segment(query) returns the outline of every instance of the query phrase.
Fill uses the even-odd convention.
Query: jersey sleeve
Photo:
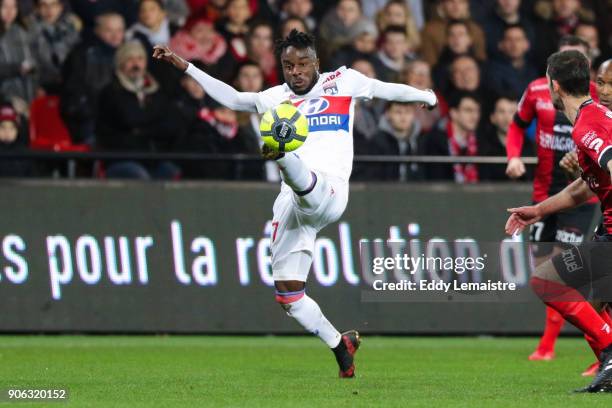
[[[279,85],[267,89],[263,91],[256,93],[255,103],[257,112],[261,114],[283,102],[283,95],[285,94],[283,85]]]
[[[507,132],[507,141],[506,148],[508,160],[521,156],[525,135],[525,129],[529,126],[535,115],[535,100],[532,94],[530,85],[524,92],[518,105],[518,109],[511,123]]]
[[[375,80],[364,75],[356,70],[349,68],[347,69],[343,67],[341,70],[341,75],[342,85],[346,93],[355,98],[372,99],[374,95]]]
[[[599,164],[603,169],[608,170],[608,163],[612,158],[612,136],[605,126],[595,123],[590,123],[588,128],[580,131],[575,134],[574,140],[577,146],[584,154],[588,155],[591,159]]]

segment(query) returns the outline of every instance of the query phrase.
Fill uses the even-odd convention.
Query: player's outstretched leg
[[[562,316],[554,309],[550,307],[546,307],[546,319],[544,332],[536,349],[529,357],[529,361],[548,361],[554,359],[555,355],[554,350],[556,341],[565,322]]]
[[[335,356],[339,366],[340,372],[340,377],[345,378],[354,377],[355,368],[354,363],[354,356],[359,346],[360,341],[359,334],[354,330],[340,334],[336,329],[323,314],[317,303],[305,293],[305,286],[304,282],[296,281],[276,281],[276,300],[283,307],[287,314],[297,320],[305,330],[318,336],[322,341],[328,345]]]

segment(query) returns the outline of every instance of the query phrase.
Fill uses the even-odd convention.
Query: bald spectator
[[[64,84],[61,93],[61,113],[75,142],[93,144],[95,143],[95,125],[97,109],[97,101],[99,93],[112,79],[115,53],[118,47],[123,43],[125,31],[124,19],[121,15],[113,13],[99,15],[96,19],[96,25],[93,38],[83,41],[77,45],[69,55],[63,67]]]
[[[469,4],[468,0],[438,0],[438,6],[439,14],[433,19],[427,22],[423,30],[422,35],[421,54],[424,60],[430,64],[430,66],[435,66],[442,51],[446,43],[447,27],[448,23],[453,20],[465,20],[474,41],[474,50],[476,57],[480,60],[486,60],[485,38],[484,34],[480,26],[470,18],[469,8]]]

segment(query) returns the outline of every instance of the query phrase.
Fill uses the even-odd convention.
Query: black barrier
[[[0,331],[41,332],[127,332],[276,333],[302,332],[275,302],[270,267],[269,241],[272,202],[279,189],[277,185],[254,183],[211,183],[56,182],[28,181],[1,185],[0,220]],[[531,186],[522,184],[461,186],[449,185],[352,184],[348,209],[340,221],[322,230],[317,241],[314,260],[307,291],[318,301],[331,321],[342,329],[355,327],[365,332],[390,333],[537,333],[543,324],[543,308],[526,287],[529,261],[522,237],[508,239],[503,232],[507,208],[529,202]],[[362,266],[360,243],[388,251],[388,238],[424,248],[465,248],[464,242],[487,243],[477,247],[502,260],[503,251],[487,249],[505,240],[511,261],[508,268],[501,268],[501,279],[516,284],[515,292],[482,300],[438,293],[435,298],[413,298],[407,291],[401,299],[372,296],[374,276]]]

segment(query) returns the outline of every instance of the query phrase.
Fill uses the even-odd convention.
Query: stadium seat
[[[32,103],[30,109],[30,145],[32,149],[43,150],[49,150],[59,152],[84,152],[90,150],[88,145],[80,144],[73,144],[71,137],[60,115],[59,108],[59,96],[47,95],[36,98]]]

